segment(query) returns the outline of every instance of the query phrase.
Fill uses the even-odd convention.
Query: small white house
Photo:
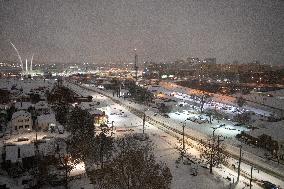
[[[42,114],[44,115],[37,116],[37,125],[38,129],[46,131],[51,127],[55,127],[56,126],[56,122],[55,115],[53,114]]]
[[[32,115],[28,112],[23,110],[22,110],[15,112],[12,116],[11,123],[12,131],[15,132],[22,132],[32,130],[33,122],[31,116]]]

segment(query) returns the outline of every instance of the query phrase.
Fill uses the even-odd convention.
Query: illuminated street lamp
[[[185,153],[185,134],[184,129],[186,125],[186,121],[188,120],[186,120],[180,123],[182,123],[182,154]]]

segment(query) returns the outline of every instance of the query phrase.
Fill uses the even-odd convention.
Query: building
[[[273,157],[276,157],[283,161],[284,161],[284,121],[280,121],[278,122],[256,122],[253,126],[259,128],[250,131],[242,132],[239,136],[240,138],[248,143],[252,144],[265,149],[270,152]]]
[[[80,102],[82,103],[75,105],[78,107],[83,110],[85,110],[89,112],[94,119],[94,125],[106,124],[108,120],[108,116],[106,115],[104,111],[100,110],[100,107],[104,106],[104,105],[100,103],[90,102]]]
[[[205,58],[203,61],[203,63],[212,64],[216,64],[216,58]]]
[[[37,122],[36,120],[37,129],[45,131],[49,130],[51,128],[55,128],[56,124],[56,122],[55,115],[53,114],[42,114],[44,115],[37,116]]]
[[[40,101],[34,105],[34,107],[37,113],[40,114],[46,114],[50,113],[50,108],[47,102],[43,101]]]
[[[31,116],[32,115],[28,112],[23,110],[21,110],[16,112],[12,115],[11,124],[12,132],[21,132],[28,131],[32,130],[33,122]]]
[[[35,161],[36,151],[38,148],[39,155],[43,157],[47,157],[48,156],[52,157],[56,154],[58,149],[57,146],[58,145],[60,146],[59,151],[60,149],[60,153],[64,154],[66,151],[65,152],[66,147],[65,142],[61,141],[61,140],[56,142],[54,139],[48,139],[40,138],[37,140],[41,142],[39,142],[37,148],[35,143],[32,141],[25,137],[21,138],[19,138],[18,137],[18,141],[10,140],[6,141],[6,142],[3,146],[2,156],[3,160],[5,163],[6,168],[10,168],[12,167],[16,168],[18,166],[27,170],[35,166]],[[24,140],[19,140],[20,139],[26,139]],[[12,165],[16,165],[17,166],[12,166]]]

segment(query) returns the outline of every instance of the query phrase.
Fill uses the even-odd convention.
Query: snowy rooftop
[[[30,113],[26,111],[21,110],[16,112],[12,115],[12,120],[18,118],[16,117],[21,117],[19,116],[24,117],[28,117],[26,118],[31,117],[31,114]]]
[[[11,160],[12,162],[16,162],[19,160],[18,157],[18,149],[20,149],[20,158],[30,157],[35,155],[35,146],[33,141],[35,140],[35,132],[30,132],[32,133],[26,133],[18,135],[14,135],[9,139],[4,142],[4,145],[6,149],[6,160]],[[39,142],[38,146],[39,148],[39,152],[43,154],[44,155],[51,155],[55,153],[56,145],[57,144],[61,145],[60,146],[60,151],[61,153],[65,153],[65,149],[64,138],[68,137],[68,133],[64,134],[62,134],[52,133],[52,134],[44,132],[38,132],[37,137]],[[29,140],[22,141],[19,141],[19,138],[24,138]],[[60,142],[55,142],[55,140]]]
[[[95,102],[81,102],[81,103],[77,105],[80,108],[84,110],[87,110],[89,113],[99,115],[97,114],[102,115],[103,113],[102,111],[98,109],[101,105],[101,104],[102,103],[98,104]]]
[[[31,157],[35,155],[35,147],[34,143],[28,142],[30,143],[26,143],[20,144],[20,143],[16,145],[6,145],[6,160],[11,160],[12,163],[14,163],[18,161],[18,152],[20,152],[20,158],[22,158]],[[55,154],[56,146],[53,139],[48,141],[47,140],[43,142],[38,145],[39,152],[46,156],[46,155],[50,155]],[[62,148],[61,150],[63,150]]]
[[[30,102],[16,102],[15,104],[15,108],[21,110],[26,110],[30,107],[34,105]]]
[[[53,114],[42,114],[44,115],[37,116],[37,119],[39,123],[45,122],[52,123],[50,122],[55,123],[56,122],[55,115]]]
[[[18,161],[18,152],[20,152],[20,158],[30,157],[35,155],[35,151],[34,146],[33,144],[24,144],[20,145],[7,145],[6,148],[6,160],[11,160],[12,164],[13,163]]]
[[[55,81],[53,80],[47,80],[45,81],[41,79],[26,80],[8,79],[1,79],[0,86],[0,88],[4,88],[11,89],[12,86],[16,86],[17,89],[23,89],[23,92],[27,94],[28,93],[32,90],[30,89],[36,89],[45,87],[48,88],[52,88]]]
[[[104,114],[103,111],[96,109],[94,109],[88,112],[91,114],[94,115],[103,115]]]
[[[34,105],[35,109],[40,109],[47,108],[48,110],[49,106],[48,103],[45,101],[40,101]]]
[[[82,102],[76,106],[78,106],[78,107],[84,110],[86,110],[93,109],[97,107],[97,104],[94,102]]]

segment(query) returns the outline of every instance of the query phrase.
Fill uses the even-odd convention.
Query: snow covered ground
[[[212,188],[214,185],[217,188],[228,188],[230,183],[226,181],[227,176],[230,176],[230,178],[236,177],[236,172],[232,171],[226,167],[221,170],[217,169],[213,170],[219,175],[219,179],[208,174],[208,170],[203,172],[203,167],[200,171],[200,178],[195,177],[190,174],[191,167],[186,166],[182,164],[181,168],[176,168],[175,161],[178,157],[178,153],[175,147],[177,143],[176,139],[152,126],[147,123],[146,132],[152,135],[151,139],[157,144],[157,157],[167,162],[171,169],[174,176],[173,181],[173,187],[180,188],[188,188],[190,181],[194,184],[190,185],[194,188]],[[107,101],[108,107],[104,107],[108,115],[110,115],[109,119],[110,121],[114,120],[116,129],[125,128],[133,128],[130,130],[124,130],[121,132],[137,132],[137,128],[141,132],[142,128],[139,126],[142,125],[142,120],[132,114],[127,110],[123,107],[113,102],[109,99],[98,94],[92,91],[87,90],[82,90],[82,88],[74,85],[69,84],[69,87],[71,87],[79,93],[82,92],[90,94],[96,97],[99,99],[103,98]],[[263,175],[258,177],[265,180],[269,180],[279,185],[284,186],[284,182],[268,175],[261,174]],[[140,105],[136,104],[132,102],[125,101],[121,99],[125,104],[132,105],[138,109],[146,109]],[[242,188],[245,186],[243,181],[247,183],[250,182],[242,177],[241,181],[236,188]],[[242,168],[245,172],[249,172],[250,168],[248,165],[242,164]],[[116,114],[123,111],[126,117],[121,116]],[[192,153],[196,153],[196,149],[195,149]],[[256,185],[252,188],[258,188]],[[165,120],[165,118],[161,118],[161,120]],[[133,127],[134,125],[138,126],[139,127]],[[146,113],[148,115],[152,112]],[[172,123],[176,125],[176,122]],[[195,155],[197,158],[198,154]],[[181,120],[176,121],[180,122]],[[110,94],[107,95],[111,96]]]
[[[284,116],[284,90],[282,89],[283,90],[272,91],[264,93],[254,93],[247,95],[243,95],[237,94],[233,96],[229,96],[218,94],[211,94],[213,95],[212,100],[216,102],[218,102],[224,105],[231,105],[235,106],[236,96],[242,96],[247,100],[246,105],[242,108],[244,108],[250,111],[254,111],[255,113],[260,115],[267,116],[271,114],[276,114],[279,116]],[[160,84],[163,88],[162,90],[166,92],[167,93],[178,92],[182,95],[187,96],[191,94],[196,94],[201,93],[201,91],[180,86],[173,83],[167,82],[160,82]],[[269,94],[271,96],[266,96]],[[187,99],[186,96],[185,99]]]
[[[31,89],[33,89],[41,87],[45,87],[49,89],[51,89],[56,81],[54,80],[45,80],[45,81],[42,79],[22,80],[14,79],[1,79],[0,82],[0,88],[5,88],[10,90],[13,86],[17,89],[23,89],[24,94],[25,93],[29,93]]]
[[[261,93],[256,93],[256,92],[251,94],[245,95],[244,98],[251,101],[256,102],[269,106],[277,108],[284,110],[284,89],[280,90]]]

